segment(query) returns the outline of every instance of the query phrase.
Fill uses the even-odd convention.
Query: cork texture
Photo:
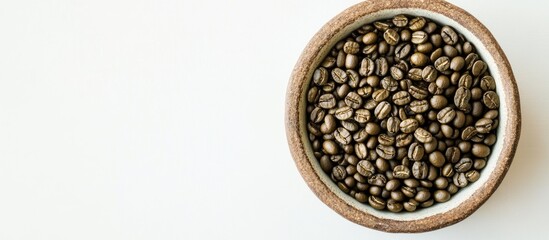
[[[287,139],[292,156],[299,171],[305,181],[318,198],[339,214],[353,222],[377,230],[389,232],[423,232],[438,229],[459,222],[473,213],[490,197],[500,184],[511,165],[520,136],[521,116],[518,90],[511,67],[504,53],[495,39],[486,27],[475,18],[464,10],[444,1],[438,0],[395,0],[377,1],[373,0],[361,2],[347,9],[335,17],[322,27],[305,48],[293,71],[287,88],[286,99],[285,119]],[[444,15],[466,28],[481,41],[495,61],[496,68],[490,68],[491,72],[497,71],[501,77],[502,90],[505,94],[500,108],[507,108],[507,119],[507,124],[500,127],[499,136],[505,136],[497,164],[492,172],[481,172],[481,174],[490,174],[485,182],[468,198],[456,206],[441,213],[414,220],[402,220],[378,217],[355,207],[332,191],[319,177],[306,153],[304,129],[306,119],[300,115],[300,107],[304,107],[305,93],[315,63],[321,50],[335,37],[341,34],[342,29],[363,17],[386,9],[421,9],[431,12]]]

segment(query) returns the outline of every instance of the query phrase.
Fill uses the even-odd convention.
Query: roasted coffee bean
[[[398,15],[394,17],[393,17],[392,21],[395,26],[400,27],[405,27],[408,23],[408,18],[404,15]]]
[[[451,196],[449,192],[444,190],[436,190],[433,195],[433,199],[437,202],[441,203],[443,202],[447,202],[450,198]]]
[[[346,95],[345,100],[346,105],[354,109],[357,109],[361,107],[362,103],[362,98],[355,92],[350,92]]]
[[[450,69],[454,71],[459,71],[464,67],[465,63],[465,62],[464,58],[460,56],[455,56],[457,57],[453,57],[450,63]]]
[[[422,71],[422,78],[427,82],[434,82],[437,78],[438,74],[436,69],[434,66],[430,65],[428,66],[426,66]]]
[[[455,163],[454,167],[456,172],[461,173],[465,172],[471,169],[473,165],[473,163],[472,159],[468,158],[462,158],[456,163]]]
[[[321,67],[317,69],[316,69],[313,75],[313,81],[316,85],[320,86],[325,85],[328,80],[329,76],[328,77],[328,72],[325,68]]]
[[[389,97],[390,93],[388,90],[384,89],[378,89],[372,93],[372,99],[377,102],[380,102],[384,100],[388,97]]]
[[[420,68],[411,68],[408,72],[408,78],[415,81],[421,81],[422,79],[422,69]]]
[[[484,73],[487,69],[487,65],[482,60],[478,60],[474,62],[472,68],[471,67],[471,72],[473,75],[474,76],[478,76]]]
[[[393,92],[397,90],[399,86],[398,82],[396,80],[389,76],[386,77],[385,77],[381,80],[381,84],[382,88],[391,92]]]
[[[356,169],[359,174],[363,176],[368,177],[372,176],[375,172],[375,167],[370,162],[366,160],[361,160],[363,161],[358,162]]]
[[[409,91],[410,95],[416,99],[420,100],[424,100],[428,95],[428,91],[424,89],[413,85],[412,87],[411,85],[408,91]]]
[[[414,136],[419,142],[423,143],[427,143],[432,141],[433,139],[431,133],[426,130],[422,128],[417,128],[414,132]]]
[[[370,121],[371,115],[370,111],[366,109],[359,109],[355,111],[354,116],[354,120],[358,122],[359,123],[365,123]]]
[[[416,130],[419,126],[418,120],[411,118],[403,120],[400,124],[400,130],[405,133],[412,133],[416,131]]]
[[[387,181],[386,177],[382,174],[374,174],[368,178],[368,184],[375,186],[383,187],[386,185]]]
[[[375,196],[370,196],[368,199],[368,203],[374,208],[378,210],[382,210],[384,209],[386,205],[386,201],[383,198]]]
[[[368,150],[365,144],[363,143],[359,143],[355,144],[355,152],[356,156],[360,159],[367,159],[368,155]]]
[[[437,119],[440,123],[445,124],[449,123],[456,118],[456,111],[451,107],[446,107],[438,112],[437,115]]]
[[[343,47],[343,51],[348,54],[355,54],[359,52],[360,48],[360,47],[359,43],[352,41],[347,41]]]
[[[438,168],[442,167],[445,163],[446,160],[443,154],[439,151],[435,151],[429,154],[429,162],[434,166]]]
[[[490,153],[490,148],[484,144],[476,143],[472,145],[472,147],[471,152],[474,156],[484,158],[482,157],[487,157]]]
[[[466,179],[470,182],[472,183],[477,181],[480,177],[480,173],[479,172],[475,170],[472,170],[465,173],[465,175]]]
[[[386,101],[381,101],[376,107],[374,111],[374,114],[377,119],[383,119],[387,117],[390,114],[391,110],[391,105],[390,103]]]
[[[491,119],[485,118],[480,118],[475,124],[475,128],[479,134],[480,133],[483,134],[483,133],[487,133],[491,131],[493,125],[493,121]]]
[[[411,173],[409,168],[403,165],[398,165],[393,168],[393,173],[392,173],[394,178],[401,179],[407,179],[409,178]]]
[[[340,127],[336,129],[333,135],[334,135],[335,140],[341,144],[342,144],[346,145],[351,143],[352,138],[351,135],[348,130],[342,127]]]
[[[395,49],[395,56],[400,59],[404,59],[405,58],[411,53],[412,49],[412,48],[411,44],[407,43],[402,43],[398,45],[397,45]]]
[[[449,69],[450,65],[450,60],[447,56],[443,56],[439,58],[434,62],[434,66],[438,71],[443,72]]]
[[[338,153],[338,148],[337,144],[333,141],[329,140],[327,140],[323,142],[322,147],[325,153],[326,152],[328,154],[334,155]]]
[[[470,105],[469,101],[471,97],[471,93],[469,89],[462,87],[461,87],[457,89],[457,90],[454,97],[454,104],[461,110],[466,111],[469,109]]]
[[[407,91],[400,91],[393,94],[392,98],[392,102],[396,105],[400,106],[408,104],[411,100],[410,95]]]
[[[415,31],[414,33],[413,31],[411,38],[411,42],[415,44],[421,44],[427,41],[429,36],[428,35],[428,34],[422,31]]]
[[[388,132],[394,134],[398,132],[400,128],[400,124],[401,122],[399,118],[397,117],[389,117],[387,120],[387,124],[386,128]]]
[[[453,184],[460,188],[462,188],[468,185],[468,181],[464,173],[458,173],[454,175],[453,180]]]
[[[447,178],[442,176],[437,178],[436,178],[434,182],[434,186],[438,189],[444,189],[448,186],[448,182],[449,183]]]
[[[461,155],[459,148],[455,147],[449,147],[448,149],[447,147],[445,154],[446,160],[452,163],[456,163],[460,159]]]
[[[496,85],[494,80],[492,76],[487,75],[487,76],[482,77],[480,81],[480,86],[482,90],[486,91],[495,90],[495,85]]]
[[[346,82],[348,77],[346,72],[343,70],[339,68],[336,68],[332,70],[331,75],[334,81],[337,83],[341,84]]]
[[[484,93],[482,101],[486,107],[487,107],[490,109],[497,109],[499,106],[499,96],[493,91],[488,91]]]
[[[412,31],[416,31],[421,29],[425,26],[426,22],[427,22],[425,18],[421,17],[415,17],[409,21],[409,27]]]
[[[379,145],[376,148],[376,153],[381,157],[385,159],[392,159],[395,157],[396,153],[396,152],[395,148],[391,146]]]
[[[388,72],[389,66],[386,58],[382,57],[380,58],[379,58],[374,61],[375,63],[375,74],[381,77],[381,76],[385,76]]]
[[[373,60],[367,57],[363,59],[362,59],[358,73],[362,76],[369,76],[373,74],[375,69],[375,64]]]
[[[320,96],[319,101],[319,105],[321,108],[328,109],[335,107],[336,103],[336,101],[335,97],[331,94],[324,94]]]
[[[410,58],[410,62],[415,66],[422,67],[426,65],[428,63],[429,59],[425,54],[419,52],[415,52],[417,53],[412,54]]]
[[[403,203],[403,206],[405,210],[409,212],[413,212],[416,211],[417,208],[419,204],[414,200],[412,198],[410,201],[406,202]]]
[[[447,44],[452,45],[456,44],[458,40],[458,36],[457,34],[451,27],[447,26],[443,26],[441,30],[441,34],[443,41]]]
[[[401,212],[403,210],[403,206],[402,203],[398,202],[397,201],[393,199],[389,199],[386,204],[387,210],[388,210],[395,213]]]
[[[431,196],[430,192],[426,190],[421,190],[420,192],[419,190],[414,198],[414,200],[415,200],[419,202],[424,202],[428,200]]]
[[[416,113],[422,113],[426,112],[429,108],[429,103],[425,100],[415,100],[411,102],[409,106],[411,110],[415,112]]]
[[[384,32],[383,36],[386,42],[390,45],[397,45],[400,40],[400,35],[395,29],[389,28]]]
[[[389,146],[390,146],[394,145],[395,141],[395,137],[391,136],[387,135],[389,134],[381,133],[383,134],[378,135],[378,143],[382,145]]]
[[[347,175],[347,174],[344,166],[339,165],[334,167],[333,167],[332,171],[332,175],[335,179],[339,181],[345,179],[345,178]]]
[[[404,77],[404,71],[399,68],[395,66],[394,66],[390,68],[390,73],[391,77],[392,77],[396,80],[402,80]]]
[[[324,120],[325,115],[325,111],[321,108],[318,107],[314,108],[310,115],[310,120],[315,123],[318,123]]]
[[[334,114],[337,119],[342,120],[346,120],[352,117],[354,112],[352,108],[348,106],[344,106],[337,109],[336,110]]]
[[[396,147],[404,147],[409,145],[413,140],[413,135],[411,134],[398,134],[395,139],[395,143]]]
[[[408,158],[414,161],[419,161],[423,158],[425,151],[424,146],[415,142],[409,146],[408,153]]]
[[[428,175],[429,168],[427,164],[424,162],[420,161],[416,161],[413,165],[411,171],[413,176],[417,179],[425,179]]]

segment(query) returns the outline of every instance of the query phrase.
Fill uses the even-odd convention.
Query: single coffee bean
[[[390,103],[386,101],[381,101],[376,107],[374,111],[374,115],[375,115],[377,119],[383,119],[387,117],[390,114],[391,110],[391,105]]]
[[[346,82],[348,77],[346,72],[343,70],[339,68],[334,68],[331,73],[333,80],[337,83],[341,84]]]
[[[472,67],[471,72],[473,75],[474,76],[478,76],[484,73],[487,69],[487,65],[481,60],[476,60],[478,61],[475,61]]]
[[[426,99],[428,95],[428,91],[422,88],[413,85],[411,86],[410,86],[409,90],[408,90],[411,96],[415,98],[415,99],[422,100]]]
[[[416,130],[419,126],[418,120],[411,118],[403,120],[400,124],[400,130],[405,133],[412,133],[416,131]]]
[[[335,97],[331,94],[327,93],[329,94],[324,94],[320,96],[319,101],[319,105],[321,108],[328,109],[334,108],[336,104],[336,100]]]
[[[363,36],[362,41],[364,44],[368,45],[376,43],[377,39],[378,38],[376,33],[374,32],[369,32]]]
[[[497,109],[499,106],[499,96],[493,91],[488,91],[484,93],[482,101],[486,107],[487,107],[490,109]]]
[[[455,147],[450,147],[446,149],[446,153],[445,154],[446,160],[452,163],[456,163],[460,159],[461,155],[459,148]]]
[[[404,59],[405,58],[411,53],[412,49],[412,48],[411,44],[407,43],[402,43],[398,45],[397,45],[395,49],[395,56],[400,59]]]
[[[408,72],[408,78],[415,81],[421,81],[422,79],[422,69],[420,68],[411,68]]]
[[[345,178],[347,174],[344,166],[339,165],[334,167],[333,166],[332,173],[333,177],[337,180],[341,180],[345,179]]]
[[[316,101],[319,93],[319,89],[316,87],[312,87],[308,92],[307,97],[307,101],[310,103],[312,103]]]
[[[467,172],[466,171],[465,176],[468,181],[472,183],[477,181],[480,177],[480,173],[479,172],[475,170],[472,170]]]
[[[483,143],[489,146],[491,146],[495,144],[497,140],[497,138],[495,134],[490,134],[484,139]]]
[[[389,28],[384,32],[383,36],[386,42],[390,45],[397,45],[400,40],[400,35],[395,29]]]
[[[318,107],[314,108],[310,115],[310,120],[315,123],[319,123],[324,120],[325,115],[325,111],[321,108]]]
[[[456,172],[461,173],[465,172],[471,169],[473,165],[473,163],[472,159],[468,158],[461,158],[454,166]]]
[[[459,71],[463,68],[465,64],[465,60],[464,58],[460,56],[453,57],[450,63],[450,69],[454,71]]]
[[[456,32],[451,27],[447,26],[443,26],[441,30],[441,32],[442,40],[447,44],[452,45],[456,44],[458,40],[458,36]]]
[[[417,53],[412,54],[410,58],[410,62],[415,66],[421,67],[425,66],[428,62],[429,61],[428,57],[424,54],[419,52],[415,52]]]
[[[381,80],[381,84],[382,88],[391,92],[393,92],[397,90],[399,86],[399,84],[396,80],[389,76],[386,77],[385,77]]]
[[[382,174],[374,174],[368,178],[368,184],[375,186],[383,187],[386,185],[387,181],[386,177]]]
[[[346,120],[352,117],[354,113],[352,108],[348,106],[344,106],[337,109],[336,110],[334,114],[337,119],[342,120]]]
[[[328,154],[334,155],[338,153],[338,148],[337,144],[333,141],[329,140],[325,141],[324,141],[322,145],[323,151]]]
[[[443,166],[441,171],[441,175],[445,177],[452,177],[455,173],[454,169],[452,165],[453,164],[448,163]]]
[[[434,182],[434,186],[438,189],[443,189],[447,188],[448,184],[449,183],[447,178],[442,176],[441,177],[437,177]]]
[[[428,65],[430,66],[426,66],[422,71],[422,78],[427,82],[433,82],[437,79],[438,75],[436,68],[432,65]]]
[[[411,100],[410,95],[407,91],[399,91],[392,95],[392,101],[395,105],[399,105],[400,106],[408,104]]]
[[[425,100],[415,100],[411,102],[409,106],[412,111],[416,113],[422,113],[426,112],[429,108],[429,103]]]
[[[396,153],[396,151],[394,147],[392,146],[378,145],[376,148],[376,153],[381,157],[385,159],[392,159],[395,157]]]
[[[375,64],[373,60],[367,57],[363,59],[362,59],[358,73],[362,76],[369,76],[373,74],[375,69]]]
[[[411,173],[409,168],[403,165],[398,165],[393,168],[393,173],[392,173],[394,178],[399,179],[405,179],[409,178]]]
[[[474,169],[479,170],[483,169],[486,165],[486,160],[484,159],[475,159],[473,165]]]
[[[480,86],[482,90],[486,91],[495,90],[495,85],[496,85],[494,80],[492,76],[487,75],[487,76],[482,77],[480,81]]]
[[[393,199],[389,199],[387,202],[387,210],[388,210],[395,213],[401,212],[403,210],[403,206],[402,203],[398,202],[397,201]]]
[[[426,22],[427,22],[425,18],[421,17],[415,17],[409,21],[409,26],[410,30],[415,31],[417,31],[421,29],[425,26]]]
[[[389,117],[387,120],[387,125],[386,127],[388,132],[394,134],[395,134],[399,131],[400,127],[400,123],[401,123],[400,119],[397,117]]]
[[[358,122],[359,123],[365,123],[370,121],[371,115],[369,110],[365,109],[359,109],[355,111],[354,116],[354,120]]]
[[[350,92],[346,95],[345,100],[346,105],[354,109],[357,109],[361,107],[362,103],[362,98],[355,92]]]
[[[408,153],[408,158],[414,161],[419,161],[423,158],[425,151],[424,146],[415,142],[409,146]]]
[[[431,133],[426,130],[422,128],[417,128],[414,132],[414,136],[419,142],[423,143],[427,143],[432,141],[433,139]]]
[[[373,175],[375,172],[375,168],[372,163],[366,160],[361,160],[363,161],[358,162],[356,169],[359,174],[365,177],[369,177]]]
[[[316,85],[321,86],[325,84],[328,80],[328,72],[325,68],[321,67],[317,69],[316,69],[314,73],[313,74],[313,81]]]
[[[419,161],[415,161],[412,167],[412,175],[417,179],[424,179],[428,176],[428,172],[429,168],[427,164],[425,162]]]
[[[484,144],[476,143],[472,146],[471,152],[473,155],[474,156],[484,158],[482,157],[487,157],[490,153],[490,148]]]
[[[437,119],[440,123],[445,124],[450,123],[456,116],[456,111],[451,107],[446,107],[438,112],[437,115]]]
[[[447,56],[443,56],[439,58],[434,62],[434,66],[438,71],[443,72],[449,69],[450,65],[450,60]]]
[[[377,102],[380,102],[384,100],[388,97],[389,97],[390,93],[388,90],[384,89],[378,89],[372,93],[372,99]]]
[[[439,151],[435,151],[429,154],[429,162],[434,166],[438,168],[442,167],[445,163],[446,160],[443,154]]]
[[[428,34],[422,31],[415,31],[414,33],[413,31],[411,38],[411,42],[415,44],[421,44],[427,41],[429,36],[428,35]]]
[[[409,212],[413,212],[416,211],[417,208],[419,204],[414,200],[412,198],[410,201],[406,202],[403,203],[403,206],[405,210]]]
[[[436,190],[433,195],[434,200],[439,203],[446,202],[450,199],[451,196],[449,192],[444,190]]]
[[[457,173],[459,174],[455,174],[453,178],[453,184],[460,188],[466,187],[468,185],[468,181],[464,173]]]
[[[359,43],[352,41],[347,41],[343,47],[343,51],[348,54],[355,54],[359,52],[360,48],[360,47]]]
[[[385,76],[388,72],[389,66],[386,58],[382,57],[380,58],[379,58],[374,61],[375,63],[375,74],[379,76]]]
[[[378,210],[383,210],[385,208],[386,202],[383,198],[375,196],[370,196],[368,199],[368,203],[374,208]]]
[[[390,68],[390,73],[391,77],[392,77],[396,80],[402,80],[404,77],[404,71],[399,68],[395,66],[394,66]]]
[[[457,89],[457,90],[454,97],[454,103],[460,110],[467,111],[470,106],[470,105],[469,101],[471,97],[471,93],[469,89],[462,87],[461,87]]]
[[[409,145],[413,140],[413,135],[411,134],[398,134],[395,139],[396,147],[404,147]]]
[[[475,124],[475,129],[476,129],[478,133],[487,133],[491,131],[493,125],[493,121],[491,119],[485,118],[480,118]]]
[[[356,156],[360,159],[367,159],[368,155],[368,150],[365,144],[363,143],[359,143],[355,144],[355,152]]]
[[[342,127],[340,127],[335,130],[334,135],[335,140],[341,144],[345,145],[350,144],[352,139],[351,135],[348,130]]]
[[[396,179],[393,179],[388,181],[385,187],[386,190],[391,191],[397,190],[400,186],[400,181]]]
[[[421,190],[420,192],[419,190],[414,198],[414,200],[415,200],[419,202],[424,202],[428,200],[431,196],[430,192],[426,190]]]

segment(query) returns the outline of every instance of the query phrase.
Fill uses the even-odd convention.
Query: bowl
[[[520,107],[518,90],[511,67],[504,53],[488,29],[475,18],[464,10],[447,2],[439,0],[393,0],[377,1],[373,0],[359,3],[345,10],[325,24],[310,41],[302,53],[293,71],[288,85],[286,99],[285,120],[287,139],[292,156],[301,175],[310,188],[320,200],[339,214],[351,221],[369,228],[389,232],[421,232],[435,230],[459,222],[473,213],[493,194],[502,181],[511,164],[519,140],[521,123]],[[500,122],[497,130],[498,138],[493,147],[486,166],[481,172],[480,179],[459,191],[447,202],[441,203],[413,212],[394,213],[376,210],[366,204],[361,203],[340,190],[330,178],[321,168],[313,153],[312,147],[307,137],[306,116],[306,94],[313,72],[337,41],[362,25],[376,20],[389,18],[398,14],[407,14],[427,17],[439,23],[451,26],[465,36],[476,48],[480,56],[486,62],[497,85],[496,90],[500,98]]]

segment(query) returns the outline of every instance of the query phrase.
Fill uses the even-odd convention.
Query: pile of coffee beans
[[[314,71],[307,93],[307,126],[310,143],[323,171],[327,173],[342,191],[378,210],[387,210],[392,212],[413,211],[447,201],[462,188],[478,180],[497,138],[499,99],[494,81],[486,64],[465,37],[450,26],[441,25],[427,18],[419,16],[398,15],[390,19],[382,20],[361,26],[335,45]]]

